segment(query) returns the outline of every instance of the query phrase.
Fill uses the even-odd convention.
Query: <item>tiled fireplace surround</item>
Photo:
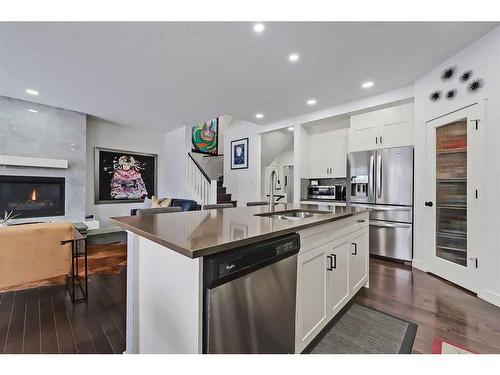
[[[86,115],[71,111],[0,96],[0,154],[9,155],[68,160],[69,169],[57,169],[30,167],[17,167],[0,165],[0,175],[38,176],[65,177],[65,193],[66,203],[65,216],[49,217],[44,217],[43,221],[58,220],[80,221],[84,219],[85,213],[86,145]],[[16,221],[33,221],[33,219],[19,219]],[[30,109],[38,112],[29,111]]]

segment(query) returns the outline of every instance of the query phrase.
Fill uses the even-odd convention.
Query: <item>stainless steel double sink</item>
[[[311,210],[294,209],[292,210],[280,211],[263,213],[259,214],[255,214],[254,216],[267,217],[274,219],[287,220],[300,220],[313,217],[331,213],[329,211]]]

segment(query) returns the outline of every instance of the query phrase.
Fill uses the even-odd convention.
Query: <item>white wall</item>
[[[293,165],[294,163],[294,153],[293,142],[291,142],[291,143],[286,149],[282,150],[270,164],[270,165],[279,166],[284,166]]]
[[[484,219],[484,233],[482,233],[485,243],[484,255],[479,260],[484,277],[482,285],[479,291],[479,295],[488,300],[500,304],[500,233],[498,229],[500,206],[498,198],[498,188],[500,184],[500,125],[500,26],[471,45],[438,66],[415,82],[415,223],[414,265],[425,270],[427,266],[424,239],[430,235],[425,229],[426,213],[424,202],[426,198],[424,182],[427,174],[426,165],[426,139],[425,122],[431,119],[462,107],[475,101],[487,99],[485,118],[486,133],[485,142],[485,189],[484,194],[486,205]],[[464,86],[455,79],[449,84],[445,84],[440,79],[441,72],[447,67],[452,65],[457,66],[458,73],[471,69],[474,73],[474,77],[481,77],[484,81],[485,87],[476,94],[468,94]],[[458,88],[458,97],[451,101],[443,99],[435,103],[428,100],[430,94],[434,89],[439,89],[446,93],[446,88]]]
[[[225,129],[224,144],[224,184],[227,188],[227,192],[231,194],[233,199],[237,201],[238,206],[245,206],[247,201],[260,201],[261,160],[261,140],[258,132],[263,128],[253,123],[238,119],[234,119],[232,123]],[[231,141],[247,137],[249,138],[249,156],[248,169],[231,170]]]
[[[181,127],[164,135],[164,143],[166,164],[164,170],[166,183],[165,192],[165,196],[173,198],[190,199],[196,200],[187,188],[186,181],[186,162],[187,154],[190,150],[191,144],[191,127]]]
[[[87,137],[86,156],[87,160],[86,187],[86,215],[93,214],[99,219],[102,232],[118,228],[109,223],[109,217],[118,216],[129,216],[131,208],[138,208],[142,207],[143,203],[128,203],[94,204],[94,148],[99,147],[130,151],[149,153],[158,155],[158,165],[157,196],[167,196],[167,183],[165,170],[167,165],[163,134],[156,132],[141,130],[134,128],[117,125],[95,117],[87,116]]]

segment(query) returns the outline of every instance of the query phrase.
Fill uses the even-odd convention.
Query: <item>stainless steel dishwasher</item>
[[[297,265],[297,256],[300,246],[299,234],[292,234],[250,245],[216,255],[204,258],[204,353],[294,353],[295,345],[295,320]]]

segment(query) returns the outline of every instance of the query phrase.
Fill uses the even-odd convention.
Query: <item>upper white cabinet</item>
[[[351,120],[349,132],[349,152],[369,150],[380,148],[398,147],[400,146],[413,145],[414,141],[414,107],[413,102],[401,105],[387,108],[358,115],[351,116]]]
[[[354,116],[351,116],[351,120],[349,132],[349,152],[355,151],[370,150],[378,147],[379,125],[376,112],[370,112]]]
[[[309,178],[321,178],[346,177],[346,156],[348,144],[347,131],[336,131],[322,134],[315,134],[309,137]]]

